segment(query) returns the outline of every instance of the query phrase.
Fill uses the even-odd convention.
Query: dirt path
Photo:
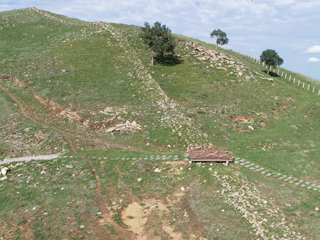
[[[97,203],[98,207],[103,214],[104,219],[105,217],[105,222],[112,224],[120,236],[126,237],[128,239],[136,239],[134,234],[127,231],[114,222],[110,216],[110,212],[107,210],[106,205],[101,195],[101,186],[99,177],[95,168],[91,161],[83,155],[79,154],[74,144],[71,139],[71,137],[77,137],[77,136],[48,125],[44,123],[38,121],[29,116],[21,102],[6,88],[0,84],[0,88],[9,95],[11,99],[17,103],[20,109],[22,116],[26,117],[31,121],[38,124],[54,130],[60,133],[65,138],[73,152],[78,156],[84,159],[88,164],[91,168],[96,180],[96,193]],[[100,239],[108,239],[107,237],[103,237],[102,233],[98,235]],[[102,226],[99,232],[104,232],[104,226]]]

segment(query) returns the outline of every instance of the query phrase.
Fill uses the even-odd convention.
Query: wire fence
[[[294,78],[292,80],[292,76],[291,73],[284,71],[286,70],[281,70],[281,72],[279,68],[278,69],[275,73],[280,77],[286,79],[288,78],[288,81],[294,83],[292,84],[297,84],[298,87],[301,87],[307,91],[311,91],[313,93],[318,93],[316,94],[320,96],[320,88],[319,90],[317,89],[316,91],[316,87],[312,86],[310,85],[312,84],[305,83],[298,79]],[[253,61],[261,65],[266,67],[267,70],[268,68],[263,61],[262,63],[261,60],[257,58],[256,58],[248,53],[244,52],[244,54],[241,49],[239,52],[239,49],[235,50],[233,49],[229,49],[234,52],[245,56],[249,58]]]

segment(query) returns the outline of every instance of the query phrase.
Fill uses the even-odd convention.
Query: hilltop
[[[63,238],[110,239],[238,239],[307,239],[319,239],[320,150],[320,108],[319,82],[280,67],[267,76],[266,69],[258,61],[247,56],[184,36],[176,35],[176,57],[159,59],[156,65],[150,67],[150,54],[140,40],[141,27],[101,22],[85,22],[33,8],[0,12],[1,51],[0,56],[0,129],[0,168],[7,167],[6,179],[0,180],[0,201],[2,205],[0,212],[0,239],[58,239]],[[233,150],[235,162],[227,166],[216,163],[190,164],[186,155],[188,144],[213,144]],[[40,155],[54,155],[50,160],[35,160],[8,163],[8,159]]]

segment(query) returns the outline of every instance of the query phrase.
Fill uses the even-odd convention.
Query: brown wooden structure
[[[224,147],[212,145],[189,145],[188,150],[188,154],[192,162],[198,161],[201,162],[213,161],[216,162],[232,162],[233,160],[233,152],[231,151],[227,151],[227,147]]]

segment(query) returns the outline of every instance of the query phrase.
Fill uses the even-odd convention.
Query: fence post
[[[295,79],[294,77],[293,83],[295,83]]]
[[[300,84],[300,79],[298,82],[298,87]]]
[[[291,81],[291,76],[290,74],[289,81]]]
[[[304,88],[305,83],[304,82],[302,88]]]
[[[313,87],[313,94],[315,90],[315,87]]]
[[[307,88],[308,92],[310,88],[310,83],[308,86],[308,90]]]
[[[281,77],[283,77],[283,73],[282,71]]]
[[[278,68],[278,73],[277,73],[279,76],[279,70]]]
[[[285,80],[287,76],[287,72],[285,75]]]

